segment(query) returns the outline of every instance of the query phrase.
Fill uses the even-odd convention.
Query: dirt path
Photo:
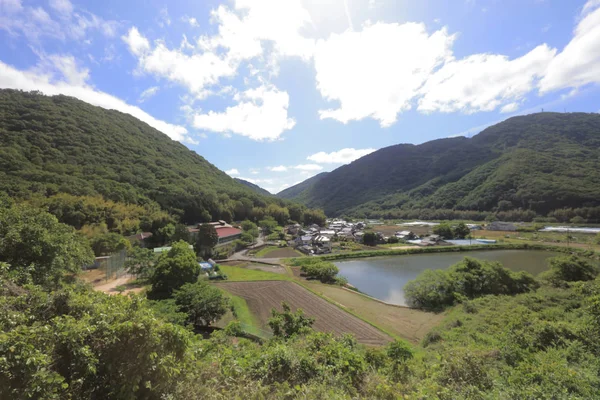
[[[119,293],[114,289],[118,286],[123,285],[134,279],[132,276],[127,275],[120,278],[98,285],[94,286],[94,290],[101,291],[105,293],[111,294],[115,294]],[[128,290],[123,293],[133,291],[134,289]]]

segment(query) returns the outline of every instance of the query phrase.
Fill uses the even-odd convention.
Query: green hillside
[[[257,193],[266,196],[271,196],[272,194],[268,191],[253,183],[239,178],[234,178],[235,181],[244,185],[252,190]]]
[[[312,187],[320,180],[327,176],[328,172],[322,172],[304,181],[286,189],[278,193],[277,196],[281,198],[288,199],[295,199],[301,201],[301,196],[309,192]]]
[[[39,199],[61,194],[82,197],[88,205],[93,198],[101,196],[116,203],[146,206],[158,203],[162,209],[188,223],[218,219],[232,220],[253,217],[257,219],[269,214],[265,211],[270,204],[277,208],[287,205],[285,201],[261,195],[230,177],[199,155],[157,130],[127,114],[90,105],[74,98],[63,96],[48,97],[38,93],[0,89],[0,189],[13,198],[39,203]]]
[[[558,209],[596,207],[600,206],[600,115],[579,113],[564,114],[556,113],[541,113],[509,119],[489,128],[472,138],[452,138],[436,140],[419,145],[402,144],[381,149],[331,172],[311,185],[300,184],[287,190],[295,194],[286,198],[296,199],[310,206],[323,207],[328,215],[350,214],[377,217],[403,217],[412,210],[419,210],[419,214],[427,214],[426,210],[449,210],[487,212],[506,212],[512,210],[523,210],[532,215],[547,215]],[[597,210],[588,212],[596,213],[587,219],[598,218]],[[300,185],[306,186],[302,191],[297,190]]]

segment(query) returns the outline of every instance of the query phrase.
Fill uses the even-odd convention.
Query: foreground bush
[[[545,272],[541,276],[541,278],[546,280],[555,286],[559,286],[563,285],[567,282],[584,281],[593,280],[598,274],[598,268],[589,261],[573,255],[569,256],[555,257],[550,260],[550,270]]]
[[[419,275],[416,279],[407,283],[404,289],[407,302],[411,307],[433,310],[439,310],[452,305],[464,299],[471,299],[489,294],[503,295],[509,295],[527,292],[540,286],[531,275],[525,272],[512,272],[497,262],[482,261],[465,256],[465,259],[446,270],[428,270]]]
[[[39,287],[20,288],[4,281],[0,304],[0,398],[5,399],[41,398],[46,399],[139,399],[158,399],[172,391],[186,364],[188,346],[193,335],[183,328],[158,320],[142,298],[131,299],[120,295],[112,296],[83,289],[68,289],[45,294]]]

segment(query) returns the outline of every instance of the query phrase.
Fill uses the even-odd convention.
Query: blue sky
[[[596,112],[600,110],[600,0],[458,0],[454,1],[374,0],[265,0],[151,1],[0,0],[0,87],[68,94],[99,106],[130,113],[181,142],[233,176],[250,180],[275,193],[322,171],[328,171],[379,148],[400,143],[419,143],[438,138],[472,134],[509,117],[543,110]]]

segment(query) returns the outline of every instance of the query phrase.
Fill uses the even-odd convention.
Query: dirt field
[[[383,304],[363,296],[335,286],[322,284],[315,281],[306,281],[305,284],[317,293],[339,304],[363,318],[381,327],[387,331],[415,343],[419,342],[427,332],[440,323],[444,316],[443,314],[435,314],[407,308],[403,307],[397,307]]]
[[[281,310],[281,302],[286,301],[293,309],[302,308],[306,314],[315,318],[314,328],[320,331],[331,332],[338,334],[349,333],[354,334],[359,342],[368,345],[385,345],[391,338],[365,322],[341,310],[337,307],[318,297],[295,283],[287,281],[258,281],[256,282],[242,282],[220,283],[216,285],[233,294],[245,299],[251,311],[260,321],[262,327],[268,329],[267,323],[272,307]]]
[[[302,253],[298,252],[295,250],[289,247],[286,247],[271,251],[257,258],[280,258],[301,257]]]

